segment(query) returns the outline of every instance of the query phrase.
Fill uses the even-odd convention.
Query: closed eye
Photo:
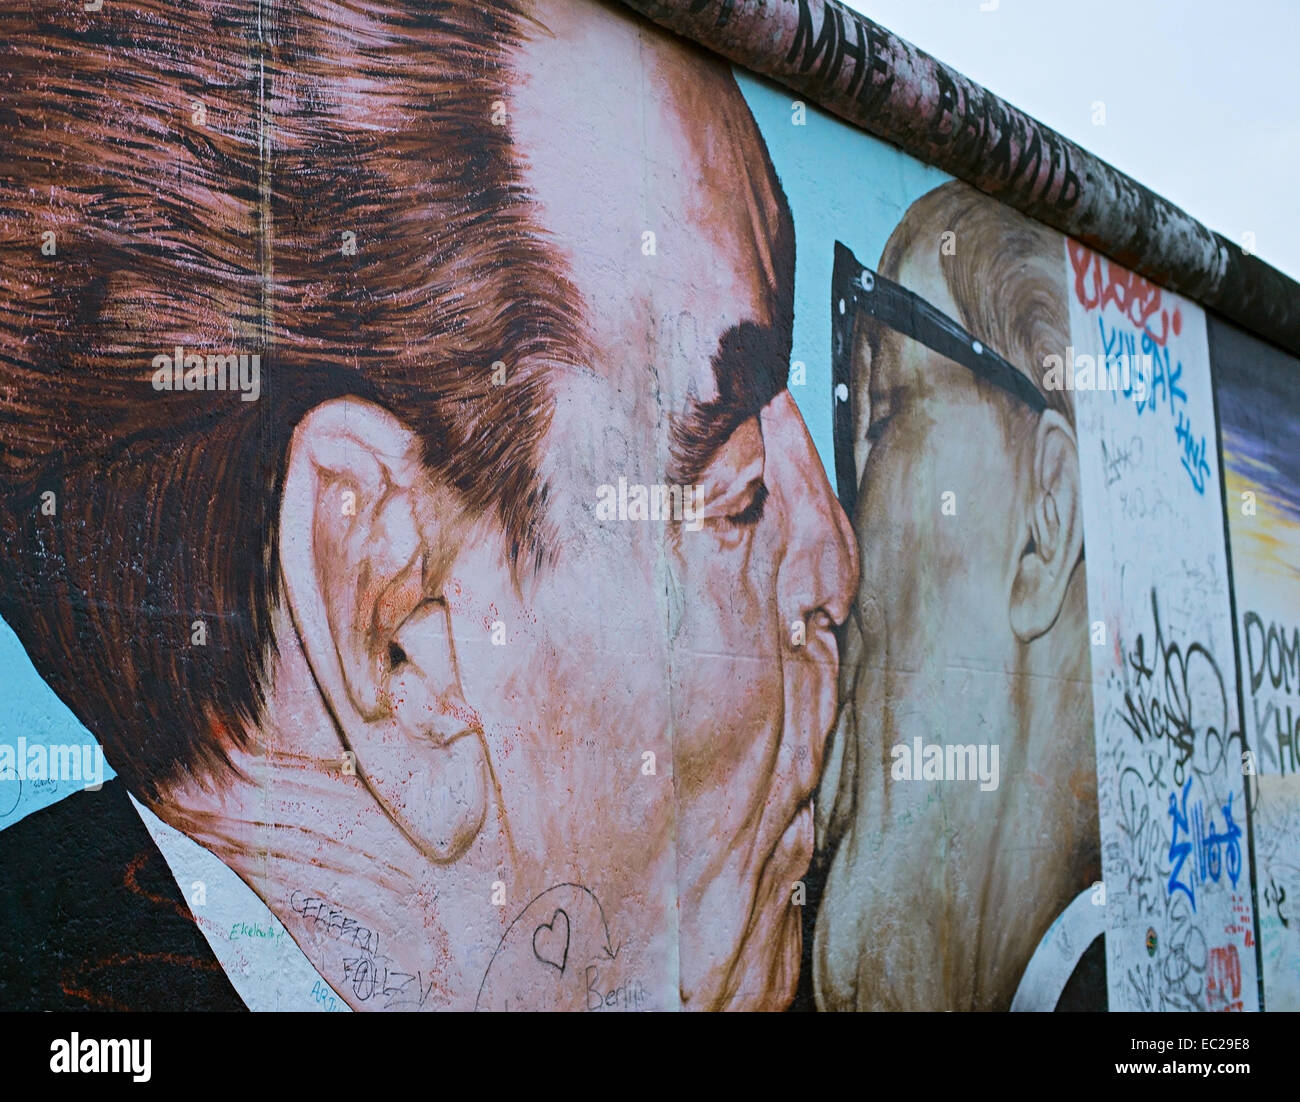
[[[882,434],[892,419],[896,411],[896,395],[892,392],[877,394],[872,394],[868,396],[869,410],[869,423],[864,435],[867,442],[874,444]]]
[[[873,413],[872,417],[865,434],[866,441],[874,444],[883,433],[893,417],[892,412],[887,411],[880,413]]]
[[[761,430],[757,417],[751,417],[739,425],[714,457],[705,473],[704,483],[700,488],[705,514],[725,547],[738,546],[758,524],[764,513],[768,490],[764,480],[765,452]]]
[[[747,527],[755,525],[761,520],[769,493],[768,489],[763,481],[759,480],[751,484],[752,490],[747,504],[740,511],[728,515],[726,519],[730,523],[738,526]]]

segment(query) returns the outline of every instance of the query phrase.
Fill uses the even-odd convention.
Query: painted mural
[[[852,516],[863,567],[843,653],[843,707],[819,807],[827,812],[824,847],[833,849],[815,947],[817,1003],[829,1008],[1007,1009],[1037,945],[1064,907],[1099,878],[1082,506],[1073,391],[1045,387],[1043,364],[1069,347],[1070,322],[1061,238],[956,181],[927,193],[910,206],[870,268],[843,250],[831,318],[857,314],[856,324],[842,328],[850,411],[842,448],[856,484]]]
[[[25,5],[0,15],[12,52],[0,80],[0,855],[0,1009],[363,1010],[1250,1010],[1300,1008],[1300,788],[1298,394],[1295,362],[1007,207],[616,7],[585,0],[276,5],[142,0],[50,20]],[[139,74],[105,90],[106,66]]]
[[[1300,655],[1298,588],[1300,584],[1300,389],[1295,382],[1299,366],[1293,358],[1220,321],[1211,318],[1209,331],[1221,430],[1226,514],[1234,576],[1238,666],[1243,704],[1243,730],[1254,845],[1253,867],[1265,1009],[1300,1011],[1300,930],[1295,923],[1295,901],[1300,898]]]

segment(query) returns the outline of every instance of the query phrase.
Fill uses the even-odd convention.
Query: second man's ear
[[[489,787],[485,751],[462,694],[450,615],[440,589],[470,526],[457,496],[423,468],[420,440],[389,412],[369,402],[345,397],[311,409],[297,427],[291,444],[279,523],[280,568],[295,628],[344,749],[356,754],[357,776],[410,839],[436,860],[450,860],[464,851],[485,820]]]
[[[1025,534],[1012,584],[1010,614],[1011,628],[1022,642],[1028,642],[1046,633],[1055,622],[1064,603],[1071,578],[1082,553],[1083,539],[1078,453],[1075,433],[1068,421],[1053,409],[1040,415],[1033,445],[1031,479],[1023,526]]]

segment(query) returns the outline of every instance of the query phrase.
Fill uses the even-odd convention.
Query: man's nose
[[[769,408],[774,424],[763,427],[769,457],[780,456],[788,533],[787,547],[778,574],[778,600],[781,608],[815,626],[812,621],[820,614],[836,625],[844,622],[852,606],[858,579],[858,553],[852,525],[831,488],[811,438],[789,392],[779,395]]]

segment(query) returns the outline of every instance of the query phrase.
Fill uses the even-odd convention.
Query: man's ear
[[[1040,415],[1033,445],[1031,484],[1026,509],[1025,537],[1012,584],[1010,608],[1011,628],[1022,642],[1030,642],[1049,630],[1062,609],[1071,577],[1082,553],[1083,535],[1078,456],[1076,434],[1068,421],[1053,409]]]
[[[354,750],[356,772],[391,818],[424,850],[440,861],[459,855],[481,826],[486,808],[486,767],[477,730],[462,696],[449,612],[440,588],[465,534],[465,514],[454,494],[438,484],[424,468],[419,439],[390,413],[369,402],[344,397],[315,407],[299,422],[291,443],[279,522],[279,563],[288,605],[312,673],[347,750]]]
[[[368,402],[347,397],[314,407],[298,425],[292,440],[280,514],[279,559],[289,605],[317,681],[346,732],[348,711],[365,720],[378,720],[386,711],[385,675],[389,662],[388,646],[399,624],[423,598],[422,569],[423,539],[416,522],[415,498],[420,470],[417,438],[388,412]]]

